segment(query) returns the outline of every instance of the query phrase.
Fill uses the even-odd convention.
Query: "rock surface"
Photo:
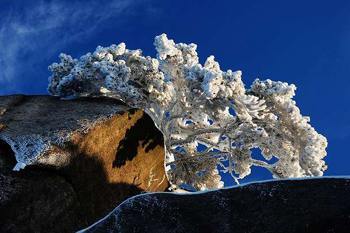
[[[96,124],[103,122],[112,117],[127,112],[128,108],[117,101],[109,99],[105,99],[101,100],[89,98],[71,101],[64,101],[54,97],[46,96],[34,96],[15,95],[11,96],[0,96],[0,124],[2,125],[0,133],[0,138],[11,146],[19,163],[19,166],[37,164],[50,164],[54,166],[62,166],[69,162],[70,157],[60,151],[56,153],[57,146],[62,147],[71,141],[74,134],[79,133],[85,133]]]
[[[42,190],[38,184],[42,183],[48,186],[54,181],[45,174],[50,174],[63,184],[62,194],[57,187],[57,195],[63,195],[64,187],[71,187],[71,192],[66,191],[69,198],[56,200],[54,195],[37,195],[39,206],[34,207],[41,209],[40,205],[51,201],[63,206],[70,206],[70,200],[76,199],[78,204],[69,208],[77,208],[79,213],[84,214],[74,227],[75,230],[88,226],[108,213],[126,198],[146,191],[165,191],[169,185],[164,172],[164,152],[162,135],[153,124],[152,120],[141,111],[130,109],[123,105],[119,101],[108,99],[83,98],[78,100],[61,100],[55,97],[45,96],[18,96],[0,96],[0,174],[3,178],[0,188],[0,206],[7,211],[13,211],[20,208],[31,208],[29,204],[25,205],[26,195],[29,203],[34,195]],[[27,166],[20,172],[23,185],[27,180],[31,187],[17,189],[12,183],[17,181],[19,173],[11,171],[13,167],[20,168],[23,164]],[[27,224],[31,221],[33,226],[47,220],[41,219],[31,220],[30,215],[25,217],[11,219],[14,225]],[[61,215],[50,215],[52,221],[64,226],[65,218]],[[13,205],[7,205],[3,203],[6,192],[12,201]],[[21,196],[21,202],[16,203],[12,198],[17,195]],[[5,229],[8,224],[0,221],[0,229]],[[46,232],[37,230],[28,232]],[[63,227],[61,232],[67,232]],[[25,193],[32,192],[32,196]],[[39,174],[33,176],[32,172]]]
[[[130,198],[119,206],[110,214],[102,220],[82,232],[88,233],[103,232],[131,232],[136,233],[140,232],[164,233],[201,232],[222,233],[226,232],[245,233],[261,232],[266,233],[302,233],[306,232],[337,233],[349,232],[350,226],[350,179],[336,178],[318,178],[316,179],[271,181],[260,183],[254,183],[237,187],[195,194],[182,194],[160,193],[145,194]]]
[[[48,172],[36,171],[25,172],[21,171],[16,173],[0,173],[0,232],[9,232],[13,233],[22,232],[72,232],[82,226],[88,224],[81,210],[78,198],[72,186],[61,177]]]

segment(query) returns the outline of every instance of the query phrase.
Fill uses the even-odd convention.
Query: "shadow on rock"
[[[163,137],[160,131],[155,127],[153,122],[151,118],[147,114],[143,114],[143,116],[135,123],[133,127],[127,130],[124,139],[120,141],[115,158],[113,163],[113,167],[120,167],[125,164],[127,160],[131,160],[137,155],[137,151],[139,143],[142,142],[142,147],[145,147],[145,151],[146,153],[158,146],[163,146]]]

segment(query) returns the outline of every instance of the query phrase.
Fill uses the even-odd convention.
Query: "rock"
[[[13,233],[22,232],[72,232],[82,226],[87,224],[82,212],[80,210],[78,198],[71,185],[62,178],[54,174],[46,172],[33,171],[29,172],[28,171],[6,174],[0,172],[0,232],[9,232]]]
[[[55,151],[64,147],[71,141],[74,134],[85,133],[99,123],[104,122],[112,117],[126,113],[129,109],[118,101],[110,99],[98,99],[88,98],[71,101],[64,101],[55,97],[45,96],[31,96],[16,95],[12,96],[0,96],[0,123],[2,126],[0,133],[0,138],[10,145],[15,154],[18,163],[25,165],[42,164],[56,166],[63,166],[69,162],[70,156],[63,153],[65,151]]]
[[[15,166],[17,162],[15,158],[14,154],[10,146],[5,142],[1,140],[0,141],[0,171],[10,171]]]
[[[150,118],[140,110],[129,109],[118,101],[110,99],[85,98],[67,101],[49,96],[2,96],[0,100],[0,124],[4,127],[0,128],[0,170],[11,170],[14,166],[18,168],[25,165],[23,176],[25,178],[26,170],[44,171],[62,178],[71,185],[79,205],[79,212],[83,213],[83,225],[79,225],[80,229],[89,225],[108,213],[116,206],[128,197],[144,192],[153,191],[165,191],[169,185],[164,172],[164,152],[162,135],[156,128]],[[0,190],[6,189],[0,186]]]
[[[278,180],[251,184],[214,191],[191,194],[156,193],[140,195],[131,198],[124,202],[106,217],[89,228],[81,231],[87,233],[107,232],[134,233],[149,232],[156,233],[209,232],[213,233],[218,232],[253,233],[257,232],[272,233],[303,233],[309,232],[338,233],[349,232],[350,226],[350,178],[317,178],[316,179]]]

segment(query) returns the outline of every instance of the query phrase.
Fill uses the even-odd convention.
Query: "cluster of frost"
[[[61,62],[53,64],[49,67],[53,74],[50,78],[49,92],[53,95],[65,98],[77,98],[83,96],[106,96],[119,99],[130,106],[143,109],[153,120],[164,136],[165,142],[167,177],[174,187],[189,186],[197,190],[223,187],[219,171],[230,174],[236,182],[251,173],[251,166],[259,166],[268,169],[276,178],[314,176],[321,176],[326,168],[323,159],[326,155],[327,140],[310,126],[308,117],[303,117],[292,98],[297,87],[281,82],[255,80],[250,89],[245,89],[241,76],[241,71],[222,71],[213,56],[208,57],[203,66],[199,62],[195,44],[177,44],[164,34],[156,37],[154,42],[157,52],[157,59],[142,55],[141,50],[128,50],[123,43],[106,47],[98,47],[94,53],[89,53],[76,60],[68,55],[60,54]],[[265,160],[259,160],[252,157],[251,152],[253,148],[259,148]],[[274,156],[278,162],[269,163]]]
[[[3,140],[11,146],[11,148],[15,153],[16,159],[18,163],[17,163],[13,169],[13,170],[18,171],[22,169],[34,159],[32,155],[38,155],[42,154],[48,149],[50,145],[49,141],[39,135],[23,135],[17,136],[13,138],[14,137],[7,136],[6,134],[0,136],[0,139]]]

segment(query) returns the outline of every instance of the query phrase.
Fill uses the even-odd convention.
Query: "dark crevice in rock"
[[[129,113],[128,118],[130,120],[132,115],[136,113],[138,110],[139,109],[131,108],[133,109],[129,109],[128,112]]]
[[[145,148],[146,153],[154,148],[159,145],[163,145],[163,137],[160,131],[155,127],[153,122],[151,118],[145,113],[135,124],[135,125],[126,131],[125,137],[120,143],[118,147],[114,162],[113,163],[113,167],[120,167],[126,164],[126,161],[132,160],[137,154],[137,150],[140,142],[142,142],[141,146]]]
[[[15,154],[11,148],[11,146],[3,140],[0,139],[0,170],[6,169],[7,170],[11,169],[15,166],[17,162],[15,156]]]

